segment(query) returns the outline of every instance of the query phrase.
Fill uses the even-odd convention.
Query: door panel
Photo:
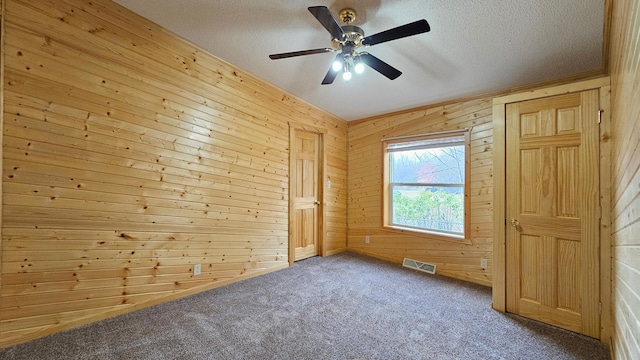
[[[507,311],[511,312],[594,337],[599,337],[599,253],[598,148],[599,144],[598,111],[598,90],[528,101],[507,105],[507,170],[507,215],[511,223],[507,231]]]
[[[294,154],[293,159],[295,163],[295,173],[291,174],[291,183],[295,184],[293,204],[293,218],[294,224],[293,228],[294,250],[294,260],[299,260],[318,255],[319,217],[319,207],[320,141],[320,134],[295,130],[294,146],[292,150]]]

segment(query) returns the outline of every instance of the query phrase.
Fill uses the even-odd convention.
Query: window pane
[[[443,184],[463,184],[465,175],[465,149],[464,145],[415,150],[399,151],[389,153],[390,159],[390,181],[396,183],[420,183]]]
[[[438,187],[416,186],[392,186],[392,224],[397,225],[415,227],[462,234],[464,231],[464,187]]]

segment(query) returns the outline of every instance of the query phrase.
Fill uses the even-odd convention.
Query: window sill
[[[455,242],[453,243],[472,245],[471,239],[468,239],[461,235],[450,234],[446,233],[442,233],[434,231],[422,230],[412,228],[396,226],[392,226],[384,225],[381,230],[397,233],[421,237],[426,239],[442,241]]]

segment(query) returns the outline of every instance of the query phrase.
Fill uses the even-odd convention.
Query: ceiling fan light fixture
[[[364,72],[365,68],[365,67],[360,58],[360,56],[356,56],[354,59],[354,70],[356,74],[361,74]]]
[[[341,70],[343,66],[341,61],[337,60],[333,62],[332,67],[333,71],[337,72]]]
[[[352,76],[351,67],[349,64],[350,63],[345,63],[343,75],[342,76],[344,81],[347,81],[351,80]]]

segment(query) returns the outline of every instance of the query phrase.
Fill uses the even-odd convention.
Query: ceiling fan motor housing
[[[339,41],[335,39],[332,40],[333,46],[337,49],[341,49],[346,44],[350,43],[352,48],[357,48],[363,45],[364,31],[359,27],[350,25],[346,25],[341,27],[344,32],[343,39]]]

